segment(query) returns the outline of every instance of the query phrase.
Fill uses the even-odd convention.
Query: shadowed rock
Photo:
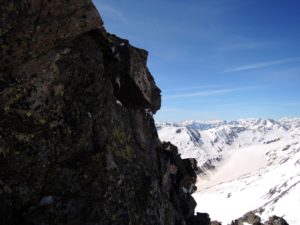
[[[106,32],[101,19],[91,1],[85,0],[64,1],[52,0],[23,0],[25,1],[1,1],[0,60],[0,214],[0,225],[16,225],[99,224],[183,224],[194,215],[195,202],[191,195],[195,188],[196,175],[191,161],[182,161],[175,146],[160,143],[152,116],[160,107],[160,93],[146,65],[148,53],[144,50],[133,47],[127,41]]]
[[[232,221],[231,225],[244,225],[245,223],[253,225],[288,225],[288,223],[281,217],[273,216],[269,218],[269,220],[264,223],[261,222],[261,218],[252,211],[251,211],[247,213],[242,217],[236,220]]]
[[[205,225],[211,223],[208,214],[194,214],[196,203],[191,196],[195,189],[197,163],[192,159],[181,160],[176,147],[169,143],[160,143],[154,123],[153,114],[161,107],[160,91],[147,67],[147,51],[130,46],[128,41],[106,32],[101,17],[90,0],[0,0],[1,5],[0,50],[0,225],[117,225]],[[277,224],[274,217],[271,224]]]

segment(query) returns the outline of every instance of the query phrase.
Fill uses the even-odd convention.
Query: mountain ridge
[[[0,52],[0,225],[107,225],[136,224],[155,225],[184,224],[193,225],[193,220],[202,218],[194,216],[195,202],[191,195],[196,179],[196,175],[191,161],[181,159],[175,146],[160,141],[155,128],[153,114],[160,108],[161,98],[160,92],[147,66],[148,51],[133,46],[126,40],[106,32],[102,19],[91,0],[38,0],[8,1],[1,0]]]
[[[148,52],[133,46],[126,40],[109,33],[105,30],[102,19],[91,0],[38,0],[8,1],[0,0],[1,5],[0,50],[0,219],[1,225],[168,225],[211,225],[208,213],[195,213],[196,202],[191,195],[195,190],[197,163],[194,159],[181,159],[177,147],[168,142],[160,142],[152,115],[160,108],[161,100],[160,90],[156,85],[153,77],[147,67]],[[200,138],[193,131],[194,139]]]
[[[284,216],[290,224],[295,225],[300,224],[300,219],[291,206],[300,208],[300,196],[296,190],[300,190],[300,176],[299,172],[300,152],[300,118],[283,118],[279,120],[265,119],[243,119],[236,121],[205,121],[185,121],[177,123],[156,123],[160,138],[165,141],[170,141],[177,145],[183,158],[193,157],[197,159],[201,171],[198,175],[197,192],[193,195],[197,201],[205,204],[197,206],[197,210],[209,211],[212,219],[220,219],[224,224],[228,224],[232,218],[236,218],[247,211],[253,211],[265,221],[274,214]],[[194,133],[198,133],[198,139],[194,138]]]

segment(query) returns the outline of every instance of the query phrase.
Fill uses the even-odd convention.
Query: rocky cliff
[[[146,65],[147,51],[131,46],[127,41],[105,31],[101,18],[90,0],[17,0],[7,1],[1,0],[0,55],[0,225],[55,225],[64,224],[68,225],[145,224],[168,225],[193,224],[195,202],[191,196],[196,178],[194,170],[196,166],[194,160],[181,160],[176,148],[169,143],[161,143],[158,138],[152,115],[160,108],[160,93]]]
[[[181,159],[176,147],[169,143],[160,143],[152,116],[160,107],[160,93],[147,67],[147,52],[132,46],[125,40],[106,32],[100,16],[90,0],[0,0],[1,7],[0,32],[0,225],[7,225],[138,225],[207,225],[211,223],[207,213],[199,213],[194,217],[195,200],[190,196],[195,189],[197,163],[194,159]],[[240,220],[236,220],[234,224],[239,224]]]

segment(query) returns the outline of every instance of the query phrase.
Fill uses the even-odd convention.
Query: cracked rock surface
[[[195,225],[219,224],[215,221],[211,223],[208,213],[194,213],[196,203],[191,195],[195,190],[197,163],[194,159],[181,159],[176,147],[170,143],[160,143],[154,123],[153,114],[160,108],[161,100],[160,91],[147,67],[147,51],[131,46],[128,41],[106,32],[101,18],[91,0],[0,0],[0,159],[0,225]],[[281,218],[273,217],[268,224],[273,225],[286,224],[279,223]]]
[[[141,224],[170,225],[188,224],[194,214],[195,202],[191,195],[195,188],[196,175],[194,171],[197,167],[192,159],[182,160],[177,152],[177,148],[169,143],[161,143],[158,137],[152,116],[160,107],[160,93],[146,65],[148,53],[144,50],[133,47],[127,41],[105,31],[102,20],[91,1],[87,0],[43,0],[5,1],[1,0],[0,55],[0,225],[57,225],[61,224],[72,225]]]

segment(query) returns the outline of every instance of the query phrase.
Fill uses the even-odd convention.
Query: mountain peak
[[[185,158],[197,158],[199,169],[197,186],[199,190],[193,195],[199,203],[197,210],[210,212],[212,219],[221,220],[223,224],[229,224],[232,218],[236,218],[248,211],[253,211],[265,221],[274,214],[285,216],[289,223],[295,225],[300,224],[300,217],[294,212],[293,207],[300,207],[299,197],[300,187],[299,167],[300,163],[300,127],[299,118],[285,118],[280,120],[266,119],[242,119],[235,121],[209,121],[205,122],[199,121],[191,121],[183,123],[167,124],[158,124],[158,132],[162,141],[170,141],[179,147],[179,153]],[[244,216],[232,224],[252,224]]]

